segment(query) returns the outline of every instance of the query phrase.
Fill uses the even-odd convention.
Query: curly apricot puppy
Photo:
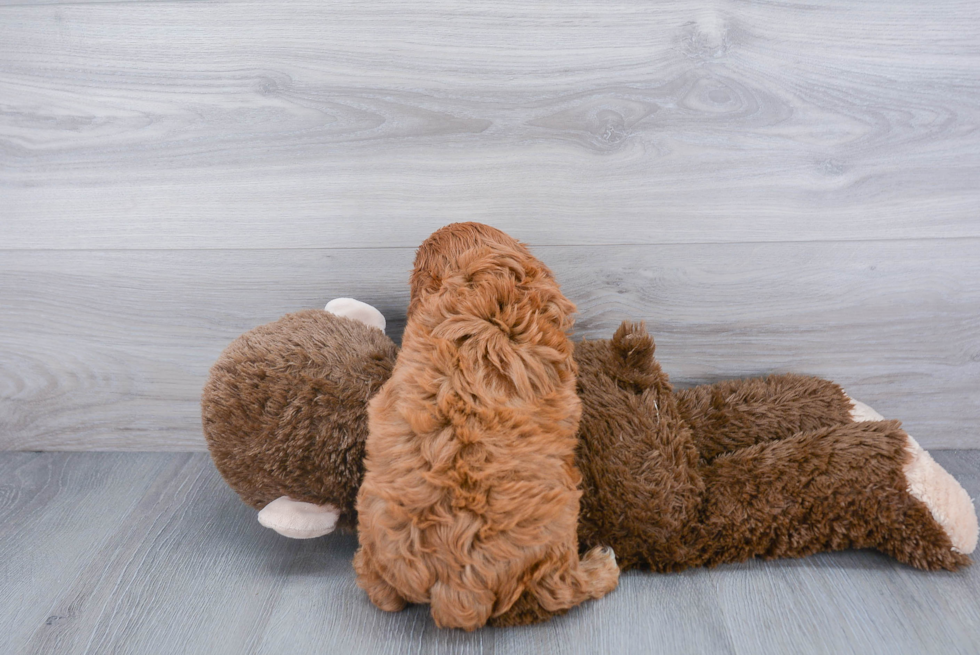
[[[576,535],[581,477],[573,462],[581,408],[575,392],[575,367],[568,333],[574,306],[562,295],[549,270],[514,239],[488,226],[465,222],[441,229],[419,248],[413,280],[413,297],[403,342],[392,376],[369,404],[365,472],[357,504],[360,547],[354,559],[359,584],[380,609],[397,612],[408,602],[429,603],[436,625],[472,630],[507,611],[524,592],[531,595],[546,609],[556,613],[613,590],[619,581],[613,552],[597,547],[579,559]]]

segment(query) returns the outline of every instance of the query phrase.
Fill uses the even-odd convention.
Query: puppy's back
[[[610,590],[608,565],[602,592],[565,589],[579,569],[575,536],[580,478],[574,466],[575,435],[580,412],[569,331],[574,306],[562,296],[550,272],[520,244],[503,233],[479,224],[457,224],[439,231],[419,249],[412,280],[413,298],[401,352],[391,379],[370,405],[366,473],[359,497],[361,547],[355,560],[360,582],[381,608],[399,609],[399,601],[429,602],[438,625],[471,628],[482,626],[490,616],[506,611],[523,591],[547,579],[539,600],[550,609],[562,609]]]

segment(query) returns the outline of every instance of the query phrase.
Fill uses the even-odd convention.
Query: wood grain
[[[224,484],[205,454],[123,453],[0,453],[0,514],[5,528],[0,543],[0,576],[5,592],[0,600],[0,619],[6,651],[21,653],[157,653],[161,651],[199,653],[462,653],[730,653],[737,654],[830,653],[907,654],[928,652],[973,655],[980,640],[980,568],[973,566],[956,573],[916,571],[869,550],[827,554],[798,560],[756,561],[666,575],[632,572],[623,576],[619,589],[600,601],[590,602],[545,625],[468,633],[436,630],[424,606],[386,614],[375,609],[356,586],[351,561],[357,540],[348,534],[303,541],[285,539],[259,526],[254,515]],[[938,451],[933,454],[974,496],[980,493],[980,451]]]
[[[23,650],[33,631],[41,628],[52,633],[75,629],[75,620],[82,611],[100,611],[101,605],[86,588],[58,607],[53,607],[54,601],[69,593],[72,587],[90,584],[102,572],[92,571],[84,575],[86,565],[101,553],[114,551],[121,525],[131,525],[134,517],[161,509],[141,504],[158,477],[171,478],[189,456],[169,455],[146,455],[136,458],[71,454],[4,454],[0,459],[0,584],[5,591],[0,605],[0,622],[5,652],[42,652]],[[80,652],[52,647],[43,652]]]
[[[926,446],[977,447],[980,416],[978,245],[980,233],[980,8],[971,0],[889,4],[843,0],[771,3],[694,0],[534,3],[500,0],[475,6],[456,2],[125,2],[101,3],[0,0],[0,449],[201,449],[197,397],[211,362],[232,338],[260,322],[346,294],[377,304],[400,333],[410,252],[431,230],[454,220],[486,220],[539,247],[581,308],[580,335],[605,338],[623,318],[645,318],[658,340],[660,358],[679,384],[792,369],[833,378],[887,415],[900,417]]]
[[[837,0],[774,3],[704,0],[532,3],[499,0],[482,4],[300,1],[292,2],[130,2],[0,6],[0,175],[5,249],[413,247],[435,228],[461,218],[487,221],[538,245],[889,239],[980,236],[980,46],[980,10],[973,0],[891,4]]]
[[[979,447],[980,439],[980,239],[905,242],[677,245],[655,246],[540,247],[534,252],[553,268],[566,294],[579,306],[578,337],[608,338],[622,320],[645,320],[658,345],[657,356],[676,384],[685,385],[777,371],[806,373],[831,378],[887,416],[901,419],[924,447]],[[134,251],[6,252],[0,280],[0,444],[5,449],[136,450],[203,449],[199,418],[199,394],[211,364],[231,340],[246,330],[291,311],[321,306],[332,297],[350,295],[377,305],[389,319],[390,333],[399,340],[407,301],[407,281],[413,254],[409,249],[378,250]]]

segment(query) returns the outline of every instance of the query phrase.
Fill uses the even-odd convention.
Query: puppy
[[[581,407],[575,392],[575,368],[569,336],[574,306],[562,295],[549,270],[520,243],[496,229],[475,223],[451,224],[432,235],[418,250],[412,280],[412,297],[401,350],[390,379],[369,403],[365,474],[357,499],[359,548],[354,561],[359,583],[379,609],[398,612],[407,603],[429,603],[436,625],[472,630],[505,613],[521,595],[551,612],[561,612],[588,599],[601,597],[616,587],[619,573],[612,551],[596,547],[579,560],[576,532],[580,493],[580,476],[573,462]]]

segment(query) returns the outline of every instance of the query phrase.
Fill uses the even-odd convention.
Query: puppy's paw
[[[912,457],[903,469],[908,482],[910,494],[925,504],[934,518],[943,528],[952,543],[954,551],[965,554],[971,554],[977,545],[978,537],[978,520],[971,498],[962,486],[925,451],[917,443],[912,437],[908,437],[906,449]]]
[[[386,584],[381,584],[367,589],[368,597],[376,607],[381,610],[387,612],[398,612],[406,607],[407,601],[403,598],[391,587]]]
[[[384,580],[375,566],[373,560],[362,546],[354,554],[353,565],[357,575],[357,583],[367,594],[372,603],[382,611],[395,612],[400,611],[406,606],[407,602],[394,588]]]
[[[581,561],[581,566],[588,576],[590,583],[590,597],[595,598],[600,598],[617,587],[620,572],[617,563],[616,557],[613,550],[607,547],[595,547],[587,552]]]
[[[384,332],[386,325],[386,320],[379,310],[368,304],[351,298],[338,298],[331,301],[325,306],[324,310],[330,313],[359,321],[371,327],[375,327]]]
[[[305,539],[317,537],[332,533],[340,516],[340,509],[330,504],[320,505],[294,500],[284,496],[269,503],[258,514],[259,523],[265,527],[272,529],[284,536],[297,539]]]

